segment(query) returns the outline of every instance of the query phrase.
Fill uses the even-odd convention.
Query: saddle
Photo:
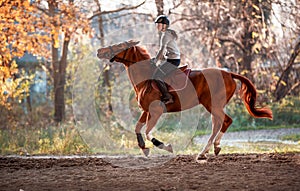
[[[178,91],[182,90],[183,89],[187,86],[187,82],[189,78],[189,75],[192,69],[188,68],[188,65],[185,65],[180,67],[179,68],[172,72],[163,79],[167,86],[169,92]],[[159,91],[159,88],[158,88],[156,83],[154,82],[151,83],[151,84],[153,88]]]

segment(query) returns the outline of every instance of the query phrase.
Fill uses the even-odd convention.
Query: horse
[[[142,112],[135,126],[135,131],[137,138],[138,145],[147,157],[149,153],[149,148],[146,148],[143,136],[141,134],[142,127],[146,126],[145,133],[146,139],[152,142],[154,146],[172,153],[173,151],[171,144],[165,144],[151,135],[151,131],[155,126],[158,120],[163,113],[170,112],[179,112],[193,107],[202,104],[211,115],[212,125],[212,132],[206,144],[196,158],[196,160],[206,160],[210,149],[214,144],[214,153],[217,157],[221,150],[220,143],[222,137],[228,128],[232,123],[232,119],[224,112],[224,108],[233,96],[237,88],[236,79],[241,82],[240,92],[241,98],[249,114],[256,118],[266,118],[273,119],[272,111],[266,107],[257,107],[256,102],[257,92],[255,87],[249,79],[236,73],[227,71],[217,68],[207,68],[199,70],[193,69],[187,74],[188,82],[183,89],[170,92],[173,97],[174,102],[166,105],[161,101],[161,93],[155,86],[154,80],[152,76],[158,66],[151,64],[151,58],[147,50],[143,47],[137,45],[139,41],[130,41],[98,49],[97,56],[101,59],[108,59],[112,62],[118,62],[124,65],[135,92],[137,102]]]

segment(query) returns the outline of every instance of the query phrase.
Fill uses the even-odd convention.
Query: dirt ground
[[[169,158],[165,156],[154,156],[149,159],[142,157],[123,157],[115,158],[118,162],[107,159],[104,157],[77,157],[62,158],[0,157],[0,190],[12,191],[53,190],[110,190],[204,190],[261,190],[263,191],[270,190],[274,191],[279,190],[289,191],[296,190],[300,191],[300,153],[288,153],[286,154],[224,154],[216,157],[210,155],[208,161],[200,164],[195,161],[195,156],[189,155],[180,155]],[[135,169],[135,164],[139,163],[146,160],[145,167],[139,166]],[[157,163],[151,167],[148,165],[149,163]],[[163,157],[165,162],[159,163]]]

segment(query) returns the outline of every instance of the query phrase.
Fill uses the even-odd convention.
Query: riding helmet
[[[168,18],[166,17],[168,16],[162,15],[158,16],[155,20],[155,23],[160,23],[164,24],[169,25],[169,23],[170,23]]]

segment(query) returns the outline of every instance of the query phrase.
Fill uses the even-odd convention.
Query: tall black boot
[[[157,84],[157,85],[160,90],[162,94],[161,100],[166,104],[172,103],[174,102],[172,98],[172,95],[168,92],[166,84],[163,81],[159,80],[155,80]]]

